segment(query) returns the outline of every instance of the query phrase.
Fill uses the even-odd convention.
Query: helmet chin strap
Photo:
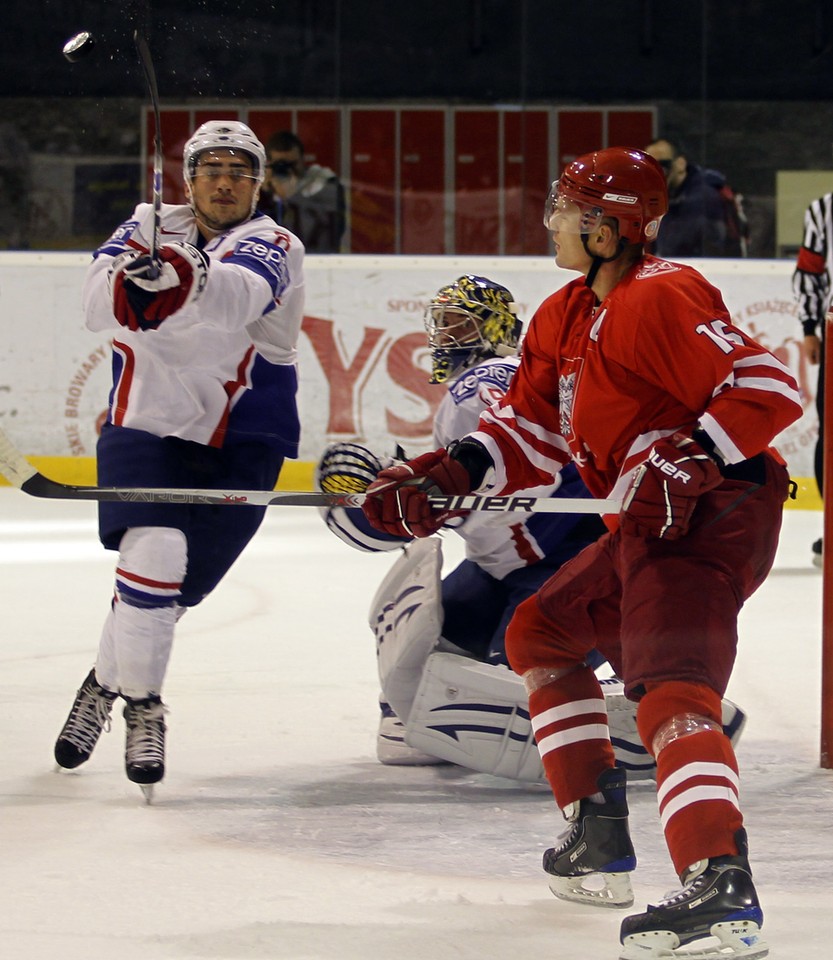
[[[627,241],[623,237],[619,239],[616,252],[612,255],[608,257],[603,257],[590,251],[588,244],[590,234],[584,233],[581,236],[582,244],[587,254],[591,259],[592,263],[585,280],[585,285],[591,289],[602,264],[614,261],[620,257],[624,251],[627,245]]]

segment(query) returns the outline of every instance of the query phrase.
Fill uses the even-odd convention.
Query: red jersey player
[[[761,958],[769,952],[759,935],[763,917],[752,881],[738,796],[738,768],[731,744],[721,729],[720,703],[735,660],[738,610],[766,577],[774,558],[789,481],[785,465],[769,443],[802,412],[795,381],[781,362],[734,326],[718,291],[691,267],[645,255],[643,245],[655,238],[667,205],[666,179],[658,163],[641,151],[612,148],[579,157],[553,185],[545,216],[559,266],[583,274],[544,301],[530,322],[519,369],[506,395],[482,416],[477,430],[448,447],[380,472],[364,508],[371,523],[389,532],[427,537],[446,519],[429,506],[427,492],[503,494],[546,483],[571,459],[594,495],[624,498],[619,515],[606,518],[610,531],[568,563],[517,609],[506,635],[511,667],[526,680],[536,738],[547,776],[569,828],[543,859],[553,893],[565,899],[626,908],[633,903],[629,874],[637,865],[628,829],[624,773],[615,768],[598,680],[583,659],[595,645],[610,661],[638,706],[637,723],[644,745],[656,758],[659,809],[665,838],[683,889],[621,924],[622,958],[672,957],[676,948],[710,936],[718,938],[720,956]]]

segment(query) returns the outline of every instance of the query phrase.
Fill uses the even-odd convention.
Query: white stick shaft
[[[111,488],[67,485],[52,480],[39,473],[13,445],[0,427],[0,471],[12,484],[32,496],[54,499],[71,499],[103,501],[271,506],[360,507],[366,498],[365,494],[332,494],[316,492],[125,487]],[[619,513],[620,501],[611,499],[545,498],[516,496],[496,497],[470,495],[466,496],[430,496],[429,501],[434,509],[445,512],[467,511],[528,513],[532,512],[600,514]]]

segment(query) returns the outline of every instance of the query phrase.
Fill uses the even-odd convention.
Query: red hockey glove
[[[120,324],[134,331],[155,329],[169,316],[199,298],[206,284],[209,261],[207,256],[191,244],[176,241],[159,247],[158,256],[159,276],[151,277],[153,261],[148,254],[132,251],[120,255],[113,262],[108,277],[114,315]]]
[[[636,470],[620,513],[620,526],[624,534],[643,536],[649,535],[673,541],[686,534],[699,496],[718,486],[723,479],[717,464],[695,440],[680,432],[655,443],[645,461]]]
[[[463,465],[449,456],[446,450],[442,448],[401,464],[382,470],[375,481],[366,489],[367,497],[362,508],[370,524],[380,531],[400,537],[427,537],[437,532],[449,518],[459,514],[448,512],[434,512],[428,501],[429,495],[465,495],[472,491],[471,476]]]

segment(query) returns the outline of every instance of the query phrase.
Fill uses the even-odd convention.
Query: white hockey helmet
[[[266,155],[264,146],[248,126],[240,121],[212,120],[201,125],[186,143],[183,152],[183,175],[189,185],[194,176],[198,159],[204,152],[214,150],[227,150],[245,154],[252,163],[253,176],[258,188],[264,179],[266,168]],[[258,198],[258,190],[254,190],[252,208],[253,214]]]
[[[248,126],[240,121],[215,120],[206,122],[197,129],[186,143],[183,152],[183,175],[189,181],[193,178],[198,158],[205,151],[215,149],[225,149],[244,152],[252,162],[254,175],[259,183],[263,181],[265,175],[266,157],[264,146]]]

